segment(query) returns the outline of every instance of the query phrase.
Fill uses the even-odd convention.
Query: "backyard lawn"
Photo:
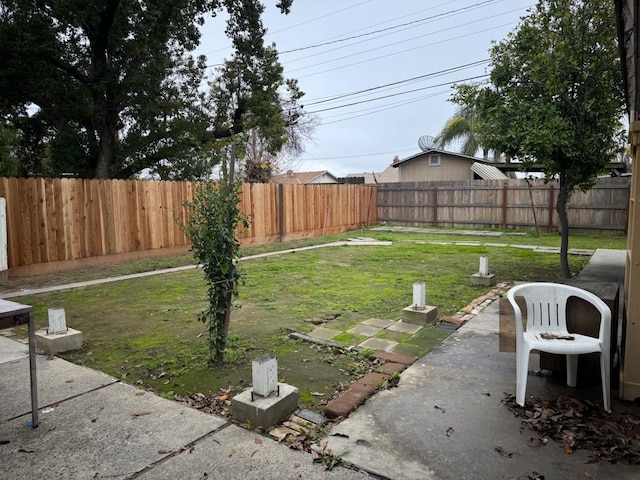
[[[210,366],[206,327],[196,319],[205,304],[205,287],[201,271],[196,269],[49,293],[19,297],[14,300],[35,306],[37,325],[45,326],[48,308],[65,307],[68,326],[83,331],[84,345],[81,350],[61,355],[66,359],[99,370],[170,398],[176,395],[220,395],[226,391],[232,394],[249,386],[251,382],[251,360],[268,352],[278,358],[280,379],[300,389],[302,406],[318,411],[331,396],[365,370],[362,359],[355,353],[346,354],[334,348],[308,344],[288,338],[290,331],[307,332],[315,326],[309,320],[324,318],[341,318],[354,323],[370,318],[399,320],[402,309],[412,302],[412,284],[417,281],[426,281],[427,305],[437,305],[440,317],[454,313],[475,298],[487,292],[488,287],[471,286],[471,275],[477,272],[479,256],[488,256],[491,270],[500,282],[556,280],[560,273],[558,255],[507,246],[500,247],[482,245],[492,243],[558,246],[559,235],[504,235],[492,238],[366,230],[301,242],[244,249],[244,255],[334,241],[358,235],[394,242],[391,246],[346,246],[315,249],[241,261],[241,271],[246,275],[232,317],[228,355],[224,365]],[[33,287],[54,283],[67,283],[100,276],[109,276],[192,263],[191,257],[147,261],[111,268],[73,272],[27,280],[12,280],[3,284],[4,288]],[[615,235],[592,236],[571,236],[571,248],[625,248],[625,237]],[[577,273],[588,261],[588,256],[570,256],[572,272]],[[480,245],[432,244],[451,241],[480,242]]]

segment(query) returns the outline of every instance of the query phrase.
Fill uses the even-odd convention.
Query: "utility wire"
[[[369,102],[398,96],[438,87],[448,85],[455,83],[459,83],[467,81],[479,79],[489,77],[488,73],[483,75],[481,75],[453,81],[443,83],[406,91],[396,93],[365,100],[350,103],[308,112],[306,113],[313,114],[338,109]]]
[[[405,83],[414,82],[414,81],[453,72],[487,63],[491,60],[489,59],[485,59],[479,61],[473,62],[426,74],[378,86],[368,88],[352,92],[340,94],[330,97],[309,102],[304,102],[306,107],[313,105],[330,102],[344,98],[381,89],[393,86],[397,86]]]
[[[412,37],[366,50],[362,50],[358,52],[311,65],[301,68],[307,68],[358,55],[382,48],[387,48],[391,46],[413,41],[422,38],[445,32],[449,32],[452,30],[461,28],[505,15],[521,10],[523,8],[519,8],[477,19],[464,23],[457,24],[453,27],[440,30],[435,30],[425,34]],[[367,39],[361,41],[316,53],[314,56],[319,56],[363,43],[369,42],[374,39]],[[289,65],[304,60],[308,60],[310,56],[306,55],[298,58],[286,60],[286,64]],[[488,29],[482,30],[487,32]]]
[[[296,76],[297,79],[300,79],[325,73],[366,63],[377,60],[428,47],[437,45],[448,42],[452,40],[457,40],[481,33],[491,29],[485,29],[484,30],[480,30],[463,35],[452,37],[438,41],[387,54],[356,62],[351,63],[324,70],[303,75]],[[492,27],[490,28],[499,28],[512,25],[513,21],[508,23]],[[288,74],[307,68],[306,66],[301,68],[287,71]]]
[[[502,0],[486,0],[479,3],[431,16],[425,17],[409,22],[407,22],[382,29],[376,30],[358,35],[343,38],[331,41],[319,43],[315,44],[279,52],[281,54],[286,54],[298,51],[306,50],[323,46],[339,43],[372,35],[404,27],[411,25],[436,19],[488,5],[494,3],[504,1]]]

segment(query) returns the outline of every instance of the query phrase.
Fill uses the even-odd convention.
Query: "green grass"
[[[558,235],[486,237],[462,237],[426,234],[401,234],[393,232],[359,231],[297,243],[295,247],[358,236],[365,236],[394,241],[393,246],[332,247],[243,261],[240,266],[245,278],[233,312],[227,360],[224,365],[210,366],[206,327],[196,319],[205,305],[205,287],[200,270],[190,270],[69,290],[22,297],[17,301],[34,305],[37,325],[45,326],[48,308],[65,307],[68,325],[83,332],[84,348],[63,355],[66,359],[101,371],[169,397],[174,394],[215,393],[221,389],[242,390],[251,384],[251,361],[265,353],[278,357],[280,379],[296,386],[304,393],[301,405],[318,411],[337,387],[350,381],[353,359],[337,354],[332,348],[313,346],[289,339],[287,335],[291,330],[309,331],[313,326],[304,320],[316,318],[332,319],[329,325],[352,326],[367,318],[400,319],[402,309],[412,302],[412,284],[417,281],[426,281],[427,304],[438,306],[439,316],[451,315],[487,291],[487,287],[471,285],[470,276],[478,270],[478,256],[489,256],[490,269],[500,281],[531,281],[556,280],[560,274],[558,255],[537,253],[528,250],[479,246],[432,245],[431,241],[471,241],[559,246]],[[49,281],[59,284],[99,277],[192,263],[191,256],[100,269],[92,274],[90,270],[37,279],[41,286]],[[435,328],[426,328],[405,347],[407,355],[420,355],[437,345],[450,332]],[[576,236],[571,237],[571,248],[624,248],[625,241],[623,236]],[[246,248],[245,254],[292,248],[292,244]],[[588,262],[588,257],[571,256],[571,270],[576,273]],[[21,282],[9,281],[9,288],[18,288]],[[359,336],[343,339],[348,342],[358,340]]]

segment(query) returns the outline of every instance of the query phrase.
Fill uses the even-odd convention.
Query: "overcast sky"
[[[391,163],[395,155],[403,158],[419,152],[418,140],[423,135],[436,136],[455,111],[455,105],[448,101],[452,91],[450,84],[481,81],[487,73],[488,52],[492,42],[504,39],[535,4],[534,0],[394,0],[294,0],[291,13],[283,16],[273,6],[276,0],[266,0],[265,25],[269,31],[265,41],[276,44],[287,77],[298,79],[300,88],[306,94],[303,100],[306,110],[318,116],[320,123],[303,156],[293,167],[297,172],[327,170],[339,178],[351,173],[381,172]],[[203,27],[202,44],[196,53],[207,55],[208,64],[218,63],[230,52],[218,20],[210,20]]]

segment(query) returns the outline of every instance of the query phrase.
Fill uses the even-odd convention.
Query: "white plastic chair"
[[[508,291],[507,296],[515,312],[516,334],[516,403],[524,407],[530,354],[531,350],[536,350],[556,354],[565,354],[567,365],[567,386],[576,387],[578,355],[599,352],[604,406],[605,411],[610,412],[610,334],[611,312],[608,306],[597,296],[587,291],[572,286],[552,283],[528,283],[515,286]],[[597,338],[567,331],[566,312],[567,299],[571,297],[578,297],[592,304],[600,313],[599,335]],[[526,332],[523,327],[522,312],[516,301],[516,297],[524,297],[526,304],[527,319]],[[561,337],[571,337],[574,339],[545,339],[540,335],[545,333]]]

